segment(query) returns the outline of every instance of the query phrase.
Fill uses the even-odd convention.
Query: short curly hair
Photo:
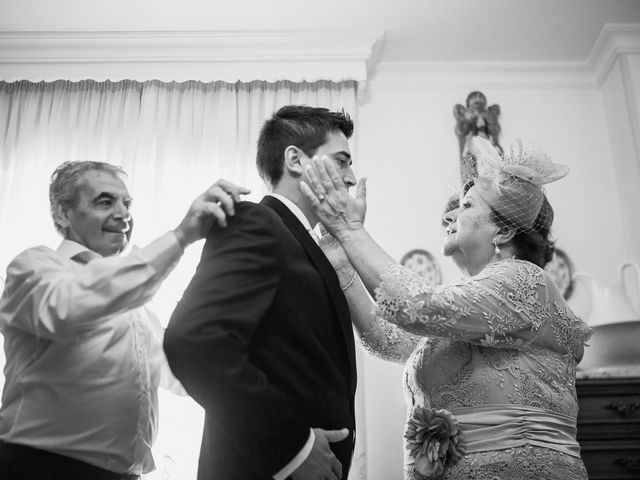
[[[61,205],[67,208],[75,206],[78,199],[79,181],[81,177],[86,171],[97,170],[111,173],[115,176],[120,175],[126,176],[126,172],[120,167],[105,162],[89,161],[67,161],[58,166],[52,174],[49,186],[49,191],[50,209],[55,228],[65,238],[67,233],[65,228],[58,224],[56,220],[56,209]]]

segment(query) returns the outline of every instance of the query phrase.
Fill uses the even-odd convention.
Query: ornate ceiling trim
[[[260,80],[271,81],[283,80],[300,81],[330,80],[334,81],[355,80],[363,85],[378,61],[385,35],[385,31],[303,31],[261,30],[257,31],[132,31],[56,32],[0,32],[0,79],[7,81],[25,80],[38,81],[95,79],[99,81],[131,79],[141,81],[153,79],[165,81],[184,81],[189,80],[212,81],[218,80],[231,82]]]

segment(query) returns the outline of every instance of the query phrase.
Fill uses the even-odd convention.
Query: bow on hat
[[[545,198],[542,185],[555,181],[567,175],[569,170],[567,166],[553,163],[545,152],[538,148],[524,148],[521,140],[516,140],[506,155],[502,158],[491,143],[482,137],[475,136],[470,139],[470,152],[476,160],[478,175],[474,180],[474,186],[481,197],[497,212],[516,227],[526,231],[532,228],[540,211]]]

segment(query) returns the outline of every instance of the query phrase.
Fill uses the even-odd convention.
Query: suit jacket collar
[[[309,221],[304,214],[298,205],[296,205],[293,201],[282,195],[273,193],[269,193],[266,195],[275,198],[284,204],[294,215],[302,224],[308,231],[313,228]]]
[[[311,261],[319,272],[330,294],[340,322],[351,368],[351,386],[355,390],[356,374],[356,367],[355,352],[352,327],[348,304],[339,284],[337,276],[332,266],[320,248],[311,237],[305,227],[285,204],[275,197],[267,194],[260,203],[274,209],[292,233],[297,239],[307,253]]]

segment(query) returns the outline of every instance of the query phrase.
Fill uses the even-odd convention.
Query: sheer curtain
[[[203,82],[164,83],[157,81],[86,82],[64,81],[0,83],[0,231],[3,237],[0,252],[0,271],[3,276],[7,263],[23,249],[40,244],[56,247],[60,239],[55,232],[48,210],[48,180],[56,166],[66,160],[85,159],[103,161],[122,166],[129,173],[129,189],[134,199],[133,213],[135,219],[133,243],[144,245],[178,224],[192,200],[218,178],[224,178],[252,189],[249,200],[259,200],[265,191],[255,169],[255,145],[262,122],[284,104],[302,104],[345,110],[356,120],[356,81],[299,83],[254,81],[249,83]],[[196,402],[161,391],[161,421],[159,437],[154,449],[158,468],[148,479],[195,479],[203,414]],[[165,323],[195,270],[202,243],[190,247],[177,268],[167,279],[153,301],[153,308]],[[351,478],[364,478],[364,447],[358,446]],[[364,439],[364,423],[360,422],[359,439]]]

